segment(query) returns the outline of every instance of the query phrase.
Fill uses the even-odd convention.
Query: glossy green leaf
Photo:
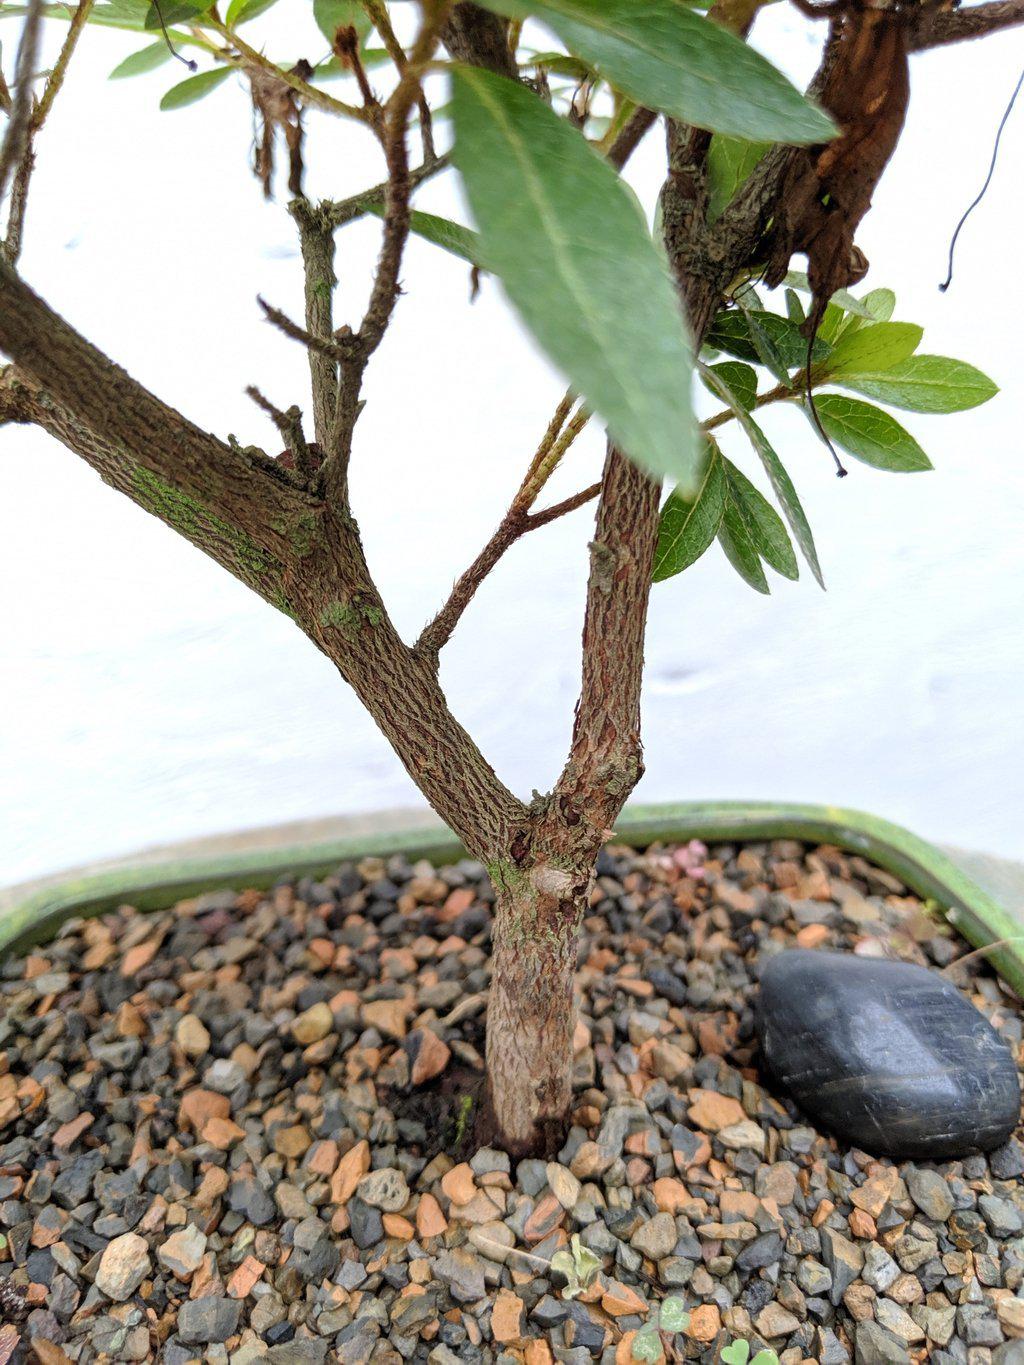
[[[167,91],[160,102],[160,110],[168,111],[185,107],[203,98],[235,73],[233,67],[218,67],[194,75],[177,84]]]
[[[708,218],[712,223],[720,216],[766,152],[771,144],[764,141],[754,141],[717,134],[711,139],[707,161],[708,185],[709,191]]]
[[[470,228],[434,214],[413,210],[410,216],[410,227],[413,232],[454,255],[473,265],[484,268],[479,235]],[[383,218],[385,211],[384,206],[378,203],[367,204],[367,212]]]
[[[662,507],[652,577],[656,583],[679,574],[700,558],[713,542],[721,526],[727,494],[723,461],[717,444],[709,441],[707,457],[700,486],[695,496],[688,498],[675,489]]]
[[[530,332],[590,407],[603,418],[612,437],[631,458],[654,475],[674,478],[685,491],[695,492],[701,447],[690,401],[691,362],[686,334],[673,285],[632,197],[613,170],[576,131],[527,88],[477,67],[453,67],[454,160],[461,173],[488,267],[501,277],[509,298]]]
[[[881,322],[861,327],[855,331],[842,336],[834,343],[825,371],[829,376],[850,375],[887,371],[912,355],[921,341],[923,329],[915,324],[905,323]]]
[[[122,79],[146,73],[156,69],[172,58],[172,53],[166,41],[162,38],[130,55],[111,71],[109,79]],[[176,45],[185,40],[183,35],[170,33],[169,36]]]
[[[752,319],[755,326],[761,330],[774,348],[783,367],[787,370],[802,367],[806,360],[807,342],[795,324],[788,319],[770,311],[752,310],[745,316],[742,310],[730,310],[716,315],[706,337],[708,344],[744,360],[756,363],[765,363],[753,341],[747,319]],[[829,346],[820,337],[814,342],[813,361],[823,361],[829,354]]]
[[[732,410],[754,448],[770,480],[773,490],[797,543],[819,586],[825,587],[812,532],[802,505],[787,470],[761,428],[738,399],[721,373],[722,366],[708,372],[707,367],[701,367],[702,378],[715,389]]]
[[[806,99],[775,67],[737,36],[676,0],[483,0],[487,7],[515,19],[537,18],[557,34],[568,49],[598,70],[614,87],[640,104],[697,126],[745,138],[787,143],[818,143],[834,136],[835,126],[826,114]]]
[[[275,4],[278,0],[231,0],[225,19],[226,26],[230,29],[240,24],[248,22],[263,14]]]
[[[738,403],[748,412],[753,408],[756,400],[758,380],[756,372],[751,366],[739,361],[726,361],[705,368],[720,377]],[[705,386],[717,396],[722,397],[721,390],[709,382],[704,373],[705,367],[701,366],[700,371]]]
[[[915,355],[882,373],[865,372],[836,379],[843,386],[895,407],[922,413],[944,414],[971,409],[991,399],[998,391],[997,386],[983,372],[964,362],[946,357],[927,355]]]
[[[821,424],[833,442],[861,461],[876,468],[892,472],[916,472],[932,469],[931,462],[913,437],[888,413],[868,403],[842,395],[827,394],[816,397],[815,405]]]
[[[686,1308],[684,1300],[678,1296],[670,1296],[663,1300],[660,1309],[660,1330],[676,1333],[684,1331],[689,1324],[690,1314]]]
[[[342,27],[354,27],[362,41],[373,26],[358,0],[313,0],[313,14],[317,27],[331,45],[338,29]]]
[[[751,542],[758,553],[772,568],[789,579],[797,579],[799,575],[798,563],[782,519],[753,483],[730,461],[724,459],[729,495],[729,503],[737,508]]]

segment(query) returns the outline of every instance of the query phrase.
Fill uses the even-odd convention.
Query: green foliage
[[[413,232],[450,253],[477,267],[484,267],[483,252],[479,235],[470,228],[434,214],[413,210],[410,219],[410,227]],[[384,206],[375,202],[369,202],[366,207],[368,212],[383,218]]]
[[[688,499],[678,488],[673,491],[662,509],[652,577],[656,582],[678,574],[695,562],[712,544],[721,526],[728,494],[723,461],[719,447],[709,438],[708,452],[701,482],[694,496]]]
[[[120,79],[143,74],[156,69],[171,59],[172,54],[167,42],[162,38],[132,54],[121,62],[110,73],[110,79]],[[179,44],[187,41],[187,35],[171,34],[171,40]]]
[[[807,356],[807,342],[795,324],[782,315],[761,309],[739,310],[719,313],[705,339],[707,345],[749,362],[766,364],[766,358],[759,349],[757,342],[766,340],[774,350],[777,364],[785,371],[804,364]],[[815,341],[812,357],[815,362],[825,360],[831,348],[820,338]]]
[[[854,375],[867,372],[885,371],[907,359],[916,349],[923,335],[923,329],[917,325],[904,323],[880,322],[844,332],[835,343],[824,367],[824,373],[833,378],[843,375]]]
[[[707,168],[709,194],[708,213],[709,221],[713,222],[718,219],[770,147],[771,143],[764,141],[756,141],[716,134],[711,141],[708,153]]]
[[[534,16],[555,32],[572,54],[585,59],[617,89],[636,102],[703,128],[746,138],[798,143],[822,142],[836,132],[829,117],[803,97],[781,73],[751,47],[719,25],[675,0],[531,0],[485,0],[487,7],[519,20]]]
[[[601,1268],[600,1260],[593,1251],[583,1245],[578,1234],[573,1234],[570,1241],[570,1247],[557,1251],[551,1259],[549,1268],[564,1278],[566,1283],[561,1292],[562,1298],[571,1299],[577,1296],[591,1285]]]
[[[160,100],[160,109],[166,111],[185,107],[202,99],[223,83],[234,73],[232,67],[216,67],[192,76],[171,87]]]
[[[453,111],[456,134],[455,161],[464,181],[488,264],[501,278],[508,295],[527,327],[629,457],[657,476],[673,476],[685,493],[696,491],[699,446],[688,393],[690,366],[689,350],[675,293],[633,198],[611,167],[587,145],[582,136],[526,88],[480,69],[456,66],[453,70]]]
[[[997,386],[983,373],[967,363],[946,357],[929,355],[916,355],[883,370],[864,370],[852,375],[836,376],[836,382],[891,406],[920,413],[945,414],[966,410],[986,402],[998,392]]]
[[[781,460],[761,429],[750,414],[746,405],[738,402],[718,366],[718,371],[708,370],[705,378],[726,402],[748,437],[770,480],[775,494],[804,556],[820,586],[825,587],[811,530],[794,486]]]
[[[830,394],[818,397],[816,401],[818,416],[829,437],[840,447],[856,458],[878,469],[902,473],[930,470],[933,466],[915,439],[887,412],[861,400]]]

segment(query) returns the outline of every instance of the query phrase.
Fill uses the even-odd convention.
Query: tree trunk
[[[479,1136],[515,1156],[553,1156],[564,1140],[572,1092],[573,985],[579,928],[583,916],[589,875],[576,876],[546,863],[524,870],[506,864],[491,871],[497,894],[492,930],[492,972],[487,1015],[487,1100]]]

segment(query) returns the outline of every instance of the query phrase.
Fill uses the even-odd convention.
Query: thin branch
[[[32,82],[35,76],[39,50],[43,12],[43,0],[30,0],[17,54],[12,107],[0,152],[0,201],[4,197],[12,174],[21,161],[30,145],[33,104]]]
[[[264,313],[267,320],[290,338],[336,361],[342,359],[345,353],[336,340],[315,336],[295,322],[281,310],[270,304],[260,296],[257,296],[257,303]]]
[[[246,394],[273,422],[286,446],[290,463],[304,483],[308,484],[315,474],[317,466],[306,442],[302,424],[302,413],[296,404],[282,411],[262,394],[257,386],[251,385],[245,389]],[[287,469],[289,464],[282,455],[281,461]]]
[[[910,38],[910,51],[920,51],[989,35],[1002,30],[1024,24],[1024,0],[995,0],[995,2],[957,9],[949,9],[932,4],[922,6]]]
[[[617,169],[621,171],[656,120],[657,116],[655,112],[639,106],[632,112],[616,135],[606,154],[607,160]]]
[[[306,332],[328,344],[333,334],[333,299],[337,280],[334,267],[335,246],[333,230],[322,211],[313,208],[306,199],[301,198],[293,201],[289,209],[298,226],[303,264]],[[336,357],[317,348],[307,348],[313,399],[314,435],[322,450],[327,451],[335,411],[338,370]]]
[[[391,22],[389,13],[383,0],[361,0],[362,6],[377,30],[391,59],[399,73],[403,73],[407,67],[409,58],[398,39]],[[432,160],[435,155],[430,107],[421,89],[417,101],[421,125],[422,146],[424,161]]]
[[[597,497],[601,490],[601,481],[597,481],[586,488],[539,512],[531,514],[527,521],[527,530],[538,529],[572,512]]]
[[[72,18],[57,60],[48,77],[42,96],[31,117],[24,143],[24,149],[12,181],[10,207],[6,237],[3,246],[3,254],[10,264],[15,264],[20,256],[29,188],[35,163],[34,140],[42,128],[62,87],[70,61],[93,6],[93,0],[81,0]]]
[[[566,428],[566,421],[576,400],[570,390],[558,405],[519,488],[498,527],[471,564],[457,580],[447,601],[421,634],[414,650],[435,662],[484,579],[516,540],[529,531],[541,527],[583,505],[598,493],[599,483],[539,513],[531,514],[531,508],[566,451],[586,425],[590,413],[581,408]]]
[[[387,196],[388,182],[384,182],[341,201],[325,201],[317,208],[326,225],[333,229],[337,229],[368,214],[375,208],[384,205]],[[448,167],[451,161],[450,155],[446,153],[441,156],[426,160],[419,166],[409,171],[409,185],[411,191]]]
[[[384,218],[380,253],[367,307],[357,332],[345,328],[335,336],[344,343],[340,361],[334,420],[323,467],[324,497],[346,510],[348,505],[348,470],[355,424],[362,408],[361,387],[365,368],[387,330],[400,292],[399,276],[410,225],[411,179],[406,138],[410,110],[421,93],[420,80],[433,56],[450,0],[424,0],[422,26],[383,113],[382,139],[388,173],[384,199]]]
[[[371,110],[341,102],[290,71],[282,69],[218,20],[210,18],[210,27],[236,50],[243,62],[272,76],[287,85],[301,97],[304,104],[318,108],[325,112],[359,121],[372,127],[375,120]]]

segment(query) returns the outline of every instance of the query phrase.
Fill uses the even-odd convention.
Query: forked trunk
[[[488,1004],[486,1049],[488,1089],[482,1136],[514,1156],[553,1155],[564,1140],[571,1105],[574,1025],[573,983],[578,937],[589,876],[577,877],[546,864],[526,871],[506,871],[494,877],[497,894],[492,930],[492,973]]]

